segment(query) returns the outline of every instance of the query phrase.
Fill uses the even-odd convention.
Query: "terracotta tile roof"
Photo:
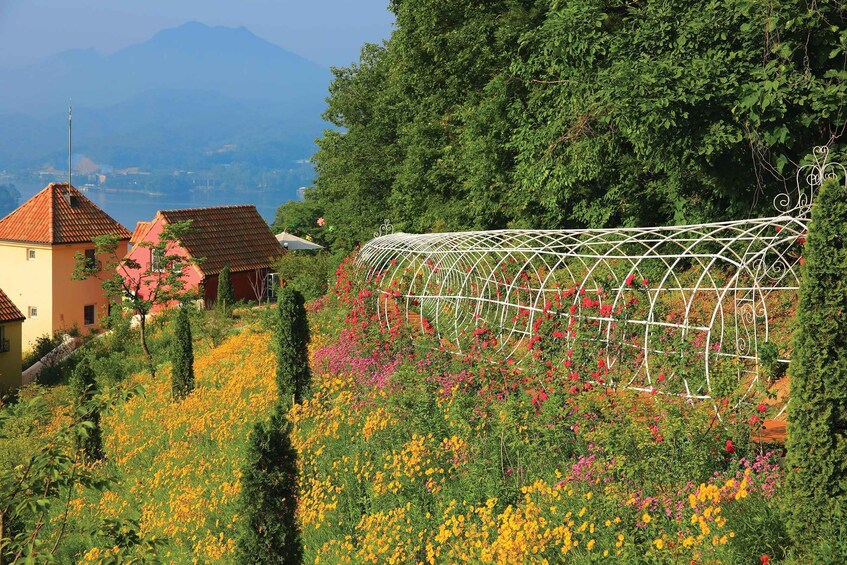
[[[135,229],[129,242],[134,245],[142,241],[148,230],[152,227],[153,223],[152,221],[139,221],[136,225]]]
[[[193,258],[204,259],[199,268],[202,274],[206,276],[217,274],[225,266],[229,266],[231,271],[236,272],[268,267],[282,255],[282,249],[269,227],[256,210],[255,206],[230,206],[160,211],[159,213],[168,224],[192,219],[192,230],[182,241],[183,246]]]
[[[80,243],[92,241],[94,237],[109,234],[116,234],[122,239],[129,239],[131,235],[125,228],[93,203],[75,188],[65,183],[52,183],[0,221],[0,240],[5,240],[46,244]]]
[[[24,316],[11,300],[7,296],[0,288],[0,323],[12,322],[25,320]]]

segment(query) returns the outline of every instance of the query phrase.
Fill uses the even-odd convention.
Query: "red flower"
[[[725,447],[725,451],[730,454],[734,453],[736,449],[731,439],[726,441]]]
[[[641,281],[643,287],[644,286],[648,286],[649,282],[650,281],[646,278],[645,278]]]
[[[561,339],[565,337],[563,333],[560,331],[557,330],[552,333],[552,337],[554,338]]]
[[[757,405],[757,411],[761,413],[762,413],[766,412],[767,408],[767,406],[765,403],[761,403]]]
[[[633,284],[635,280],[635,274],[629,274],[625,280],[625,284],[628,286],[633,286]]]
[[[763,554],[760,559],[761,563],[761,565],[768,565],[771,560],[768,554]]]

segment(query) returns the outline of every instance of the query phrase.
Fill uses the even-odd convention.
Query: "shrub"
[[[331,260],[331,255],[327,252],[296,251],[285,253],[277,263],[276,268],[283,285],[301,293],[306,301],[310,301],[324,295],[327,291]]]
[[[293,395],[295,402],[300,402],[304,397],[309,386],[310,374],[308,363],[308,349],[309,333],[304,301],[302,294],[289,288],[284,288],[280,294],[277,307],[278,316],[275,332],[275,338],[277,357],[277,381],[281,400]]]
[[[217,303],[223,307],[224,309],[231,308],[235,301],[234,296],[234,291],[231,279],[229,266],[225,266],[219,274],[217,292]]]
[[[814,206],[805,250],[798,310],[798,326],[790,368],[791,382],[791,401],[788,408],[789,420],[787,444],[789,513],[789,529],[798,547],[813,547],[819,543],[826,553],[847,556],[847,412],[847,324],[844,317],[845,302],[844,275],[847,270],[847,247],[843,231],[847,221],[847,191],[843,185],[830,181],[821,188]]]
[[[302,562],[302,547],[295,519],[296,503],[297,466],[296,453],[291,444],[290,434],[291,426],[284,414],[284,407],[278,403],[269,421],[257,423],[250,437],[250,441],[242,476],[241,502],[243,519],[237,547],[241,562],[265,564],[271,563],[296,564]]]
[[[62,334],[58,333],[51,335],[46,333],[37,337],[31,350],[26,353],[23,360],[23,370],[28,369],[38,361],[47,356],[57,347],[63,342]]]
[[[194,357],[188,306],[182,305],[174,323],[174,340],[171,347],[172,375],[172,390],[174,399],[178,400],[191,393],[194,387]]]
[[[74,370],[69,382],[76,404],[81,413],[81,421],[91,424],[81,429],[82,433],[78,436],[77,441],[78,448],[82,451],[86,461],[91,462],[101,459],[103,455],[99,411],[93,405],[93,401],[98,392],[95,377],[95,373],[91,366],[88,356],[82,356]]]

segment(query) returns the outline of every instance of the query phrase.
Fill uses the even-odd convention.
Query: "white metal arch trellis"
[[[695,225],[640,228],[565,230],[507,230],[427,234],[394,233],[378,237],[364,245],[357,261],[378,288],[380,319],[389,324],[388,309],[399,305],[407,318],[431,323],[440,339],[450,341],[458,352],[465,350],[476,328],[489,329],[500,358],[521,362],[533,357],[528,344],[544,319],[558,324],[562,350],[588,341],[611,370],[608,384],[646,391],[655,390],[700,399],[712,396],[716,372],[725,375],[728,367],[748,390],[758,382],[760,349],[777,327],[779,336],[789,335],[791,305],[795,303],[803,244],[814,194],[826,177],[842,176],[847,184],[847,171],[841,164],[829,163],[827,147],[815,148],[813,162],[797,170],[796,193],[782,193],[773,201],[779,216]],[[788,363],[788,349],[783,343],[779,362]],[[578,323],[589,330],[578,333],[572,328]]]

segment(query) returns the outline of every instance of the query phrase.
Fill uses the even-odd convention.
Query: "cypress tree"
[[[78,448],[83,451],[83,456],[88,463],[101,459],[103,455],[99,410],[94,406],[94,399],[98,391],[94,372],[87,356],[83,356],[79,363],[73,371],[69,383],[76,404],[81,414],[81,420],[92,423],[87,431],[87,435],[78,437],[77,442]]]
[[[242,520],[237,545],[239,557],[238,562],[264,564],[299,564],[302,560],[302,546],[295,518],[296,506],[297,457],[290,440],[291,426],[284,414],[284,407],[278,403],[269,421],[257,423],[250,437],[246,462],[242,472],[241,511]]]
[[[276,378],[281,399],[286,399],[293,394],[295,402],[300,402],[306,396],[310,381],[310,372],[308,364],[308,351],[309,331],[304,299],[301,293],[287,288],[283,288],[278,298],[277,321],[275,332],[275,336],[277,359],[277,371]]]
[[[805,264],[802,273],[794,347],[790,367],[791,402],[788,407],[787,475],[789,530],[798,548],[806,548],[822,554],[847,556],[847,281],[847,241],[844,230],[847,225],[847,191],[841,183],[829,180],[820,190],[813,208],[811,222],[804,252]]]
[[[217,303],[225,309],[231,307],[234,302],[234,291],[231,279],[230,267],[225,265],[219,274],[217,292]]]
[[[188,305],[184,304],[179,309],[174,325],[174,337],[171,350],[172,370],[172,393],[175,400],[181,399],[191,393],[194,388],[194,371],[193,367],[194,359],[192,337],[189,318]]]

